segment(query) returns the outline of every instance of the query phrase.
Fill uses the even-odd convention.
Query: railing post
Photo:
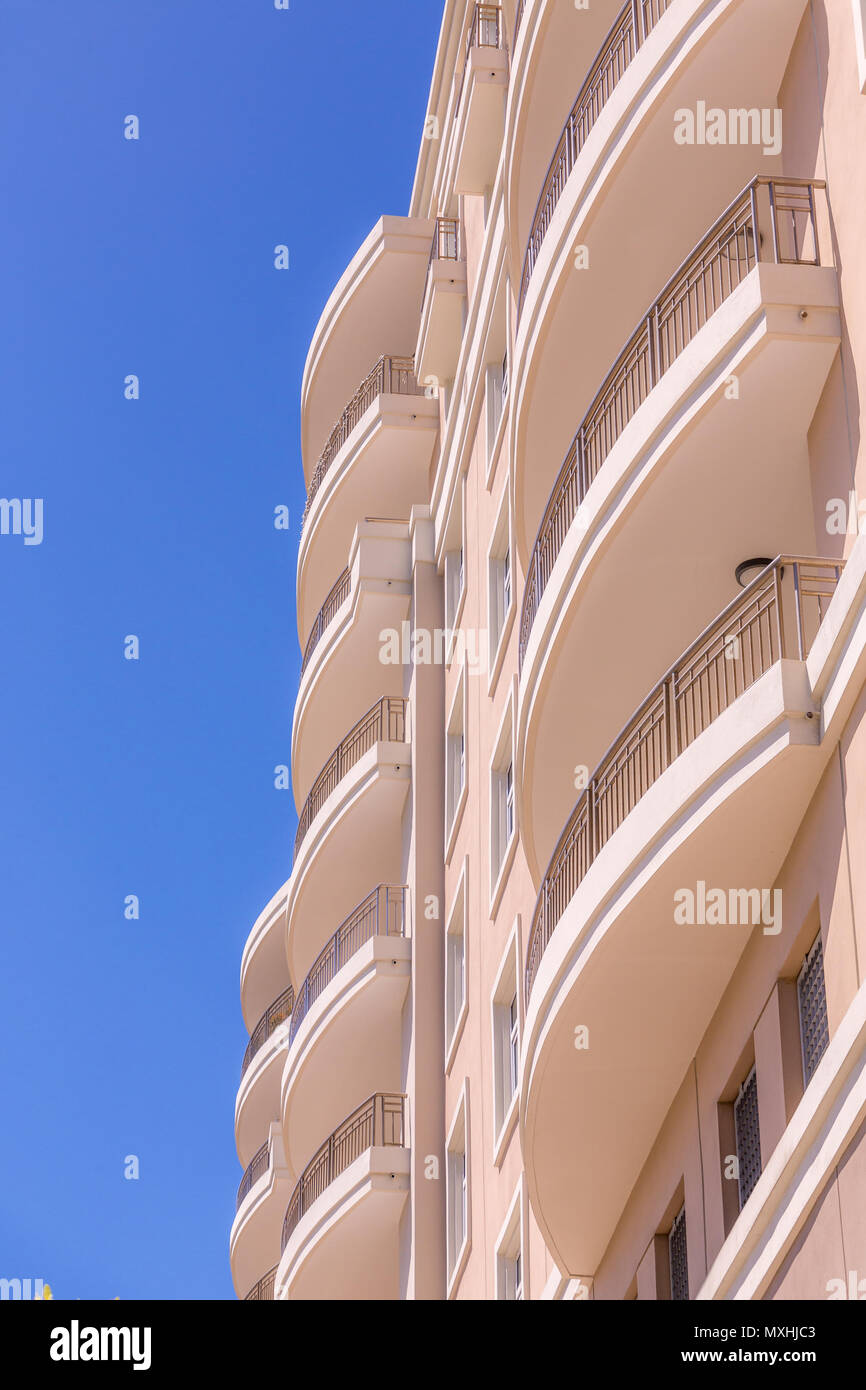
[[[635,52],[641,46],[645,38],[643,16],[643,9],[641,0],[632,0],[633,25],[634,39],[634,46]]]
[[[795,562],[793,566],[793,579],[795,603],[795,610],[798,640],[798,656],[801,661],[805,660],[806,653],[805,648],[805,637],[801,595],[799,564]]]
[[[815,196],[815,185],[810,181],[808,187],[810,218],[813,238],[814,252],[814,258],[816,266],[821,266],[821,260],[819,244],[817,210]]]
[[[784,632],[781,578],[781,566],[777,564],[774,568],[774,589],[776,609],[776,618],[779,658],[784,659],[786,651]]]
[[[654,388],[662,374],[661,363],[661,354],[658,309],[657,304],[651,311],[648,322],[648,332],[650,367],[650,387]]]
[[[777,213],[775,195],[775,181],[771,178],[768,182],[768,188],[770,207],[771,226],[773,239],[774,251],[774,260],[776,264],[780,264],[780,249],[778,235]],[[757,255],[757,242],[756,244],[756,257]]]
[[[675,676],[671,675],[665,682],[665,698],[666,743],[668,766],[678,757],[679,749],[678,711],[677,710],[675,690]]]

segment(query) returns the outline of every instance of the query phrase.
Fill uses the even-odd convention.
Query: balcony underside
[[[324,1134],[329,1133],[370,1094],[384,1090],[398,1091],[401,1083],[401,1013],[409,985],[411,943],[403,937],[375,936],[356,951],[317,999],[299,1027],[289,1052],[282,1083],[282,1111],[287,1160],[296,1179]]]
[[[276,1299],[327,1301],[360,1300],[388,1301],[399,1299],[399,1234],[401,1217],[409,1191],[409,1151],[403,1148],[377,1147],[366,1151],[326,1189],[301,1220],[289,1240],[278,1269],[275,1292]]]
[[[288,1026],[284,1023],[276,1029],[253,1057],[241,1080],[235,1106],[235,1132],[238,1157],[245,1168],[268,1133],[269,1124],[279,1115],[280,1088],[286,1055]]]
[[[302,982],[326,941],[369,890],[371,883],[396,883],[402,880],[402,815],[409,787],[411,751],[409,743],[381,742],[370,749],[339,783],[312,823],[300,849],[289,884],[286,947],[291,979]]]
[[[296,803],[301,805],[318,772],[341,737],[380,696],[403,696],[405,671],[402,665],[382,663],[380,633],[388,629],[399,631],[409,615],[410,584],[404,577],[361,578],[322,638],[301,681],[294,713],[292,747],[292,777]]]
[[[782,159],[751,143],[678,145],[674,138],[676,112],[698,106],[728,110],[773,108],[804,7],[795,0],[679,0],[663,17],[625,72],[585,142],[554,211],[523,303],[514,354],[515,409],[512,432],[516,534],[521,556],[527,556],[553,483],[577,424],[635,324],[635,317],[648,305],[728,203],[754,175],[779,173]],[[576,268],[575,252],[580,246],[588,250],[589,268]]]
[[[421,395],[381,394],[369,407],[334,460],[315,497],[302,531],[298,560],[297,600],[299,637],[303,648],[318,612],[338,574],[347,563],[356,526],[366,517],[408,521],[413,505],[425,503],[429,489],[428,473],[439,426],[438,401]]]
[[[241,1004],[245,1025],[250,1033],[277,995],[291,983],[285,953],[285,922],[289,880],[278,891],[256,921],[245,944],[241,966]]]
[[[494,184],[501,145],[508,76],[508,59],[504,50],[490,47],[476,47],[470,50],[454,141],[455,157],[453,184],[457,194],[481,195]]]
[[[410,355],[413,348],[424,287],[433,222],[425,219],[384,215],[374,226],[331,294],[314,333],[305,367],[302,388],[302,447],[305,477],[308,482],[333,425],[371,364],[380,354]]]
[[[230,1258],[233,1283],[238,1298],[243,1299],[263,1273],[274,1267],[280,1255],[280,1235],[284,1210],[291,1194],[291,1185],[286,1168],[276,1171],[272,1168],[255,1184],[244,1200],[232,1226],[230,1241]]]
[[[818,744],[819,722],[803,716],[813,707],[804,662],[782,660],[748,690],[665,771],[599,853],[558,922],[540,964],[529,1001],[522,1064],[521,1134],[531,1203],[546,1243],[563,1271],[586,1276],[595,1272],[686,1071],[751,934],[763,926],[681,925],[675,921],[675,893],[685,888],[771,889],[820,778],[828,754]],[[588,1029],[588,1049],[576,1048],[576,1027]]]
[[[825,537],[816,535],[806,436],[839,343],[836,273],[826,268],[759,265],[703,328],[640,407],[601,466],[564,539],[532,626],[521,675],[517,744],[518,785],[523,841],[537,883],[574,800],[573,767],[592,769],[652,683],[737,592],[734,573],[737,563],[754,556],[821,553]],[[564,768],[562,730],[572,730]],[[729,398],[731,375],[737,376],[738,399]]]
[[[431,263],[423,306],[418,340],[415,352],[416,375],[420,383],[437,387],[453,380],[461,347],[467,290],[466,265],[465,260],[434,259]]]

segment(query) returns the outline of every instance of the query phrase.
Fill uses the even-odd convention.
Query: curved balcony
[[[302,808],[295,841],[295,860],[288,893],[285,946],[292,979],[304,979],[326,939],[323,924],[342,921],[373,881],[396,882],[401,878],[402,816],[409,785],[411,758],[407,699],[386,696],[375,703],[344,738],[319,773]]]
[[[300,987],[291,1020],[290,1048],[282,1083],[282,1114],[287,1156],[293,1171],[299,1171],[319,1135],[332,1129],[355,1104],[359,1095],[368,1095],[377,1085],[398,1088],[401,1082],[402,1012],[409,986],[411,943],[406,938],[405,887],[379,886],[358,905],[323,948]]]
[[[823,748],[806,663],[836,589],[841,566],[835,561],[780,557],[763,571],[680,658],[645,700],[600,763],[572,812],[544,878],[531,925],[526,968],[527,1011],[522,1060],[521,1127],[530,1198],[545,1240],[563,1271],[594,1273],[705,1029],[754,930],[778,934],[783,924],[771,891],[831,751]],[[704,909],[721,892],[723,909]],[[587,1030],[577,1051],[576,1026]]]
[[[301,439],[305,476],[308,480],[345,403],[374,361],[384,352],[407,358],[413,352],[426,274],[432,220],[399,216],[383,216],[373,227],[330,295],[313,335],[304,370],[301,397]]]
[[[419,386],[414,374],[414,359],[382,356],[358,387],[333,429],[313,472],[309,485],[303,518],[305,522],[324,479],[359,422],[373,403],[382,395],[418,396],[424,394],[423,388]]]
[[[522,307],[529,281],[561,194],[587,138],[630,63],[674,0],[628,0],[617,17],[586,77],[566,122],[553,156],[535,210],[524,257],[518,299],[518,315]]]
[[[439,424],[438,400],[427,397],[415,377],[413,357],[383,356],[376,362],[353,395],[333,429],[313,471],[309,485],[298,559],[298,620],[301,645],[312,653],[319,614],[330,596],[334,580],[334,557],[349,555],[358,518],[372,515],[408,520],[412,506],[426,500],[428,475]]]
[[[235,1133],[240,1161],[245,1162],[253,1147],[279,1112],[280,1084],[290,1022],[294,1005],[294,994],[290,985],[267,1009],[253,1031],[244,1058],[235,1109]]]
[[[287,881],[274,895],[257,919],[245,943],[241,965],[240,993],[243,1016],[247,1029],[251,1034],[274,999],[275,988],[281,992],[290,986],[290,978],[285,953],[285,927],[289,882]]]
[[[303,654],[300,676],[302,680],[312,657],[323,635],[344,603],[348,599],[351,589],[351,570],[347,567],[338,578],[325,600],[314,623]]]
[[[274,1287],[277,1268],[276,1266],[262,1277],[245,1296],[244,1301],[272,1301],[274,1297]]]
[[[522,307],[512,357],[514,407],[511,449],[515,480],[515,525],[520,556],[526,556],[553,482],[551,466],[565,455],[577,418],[590,405],[585,385],[599,380],[632,326],[634,306],[647,303],[723,206],[756,170],[771,177],[782,172],[780,125],[772,117],[804,7],[799,0],[644,0],[617,12],[601,5],[578,15],[568,6],[542,6],[524,24],[532,27],[515,68],[515,109],[509,113],[509,198],[513,262],[524,266]],[[575,86],[547,147],[548,174],[534,182],[530,213],[525,200],[547,114],[574,70],[575,47],[586,50],[594,24],[595,35],[575,101]],[[722,141],[706,134],[707,113],[721,112],[726,126]],[[647,206],[663,210],[661,217],[644,217]],[[562,391],[563,363],[568,364],[568,390]],[[575,334],[576,323],[591,328]]]
[[[324,1142],[304,1170],[288,1203],[282,1229],[282,1252],[276,1280],[276,1297],[285,1299],[388,1300],[399,1297],[399,1228],[402,1211],[408,1196],[409,1174],[405,1096],[377,1093],[364,1103]]]
[[[366,520],[357,524],[348,566],[333,587],[318,616],[306,648],[293,719],[291,764],[295,799],[299,804],[310,788],[316,773],[340,736],[380,695],[401,696],[404,688],[404,667],[399,664],[384,664],[380,658],[383,631],[401,632],[401,623],[408,621],[411,598],[411,547],[406,523]]]
[[[771,555],[785,548],[809,554],[817,544],[806,438],[840,341],[837,272],[820,261],[827,244],[821,182],[755,178],[713,224],[643,317],[609,370],[576,431],[545,509],[529,562],[521,615],[517,782],[526,853],[535,878],[548,857],[567,808],[569,787],[561,775],[561,727],[580,730],[573,762],[591,768],[654,674],[724,602],[737,564],[750,555]],[[631,635],[627,656],[617,636]]]
[[[269,1148],[269,1141],[266,1141],[256,1152],[248,1164],[239,1184],[236,1201],[236,1212],[240,1210],[242,1204],[252,1189],[268,1171],[270,1159]]]
[[[238,1192],[236,1214],[230,1234],[230,1253],[232,1276],[237,1296],[243,1299],[261,1277],[261,1269],[272,1269],[279,1255],[279,1237],[280,1217],[291,1189],[289,1171],[285,1163],[280,1125],[271,1122],[268,1140],[254,1155],[243,1176]]]
[[[378,742],[404,742],[406,737],[406,715],[407,701],[402,698],[385,697],[377,702],[347,734],[321,770],[301,810],[294,845],[295,860],[312,823],[343,778]]]

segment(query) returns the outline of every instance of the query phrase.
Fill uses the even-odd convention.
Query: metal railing
[[[582,793],[562,833],[541,886],[532,921],[527,952],[525,990],[527,1002],[542,957],[557,924],[597,855],[642,797],[675,759],[744,692],[778,661],[788,657],[805,660],[841,574],[842,561],[779,556],[710,625],[661,680],[615,740]]]
[[[513,36],[513,41],[516,45],[516,40],[521,26],[526,0],[518,0],[515,17]]]
[[[458,116],[462,100],[464,86],[469,65],[472,49],[484,47],[498,49],[503,46],[504,31],[501,6],[479,3],[475,5],[464,56],[464,61],[457,98],[454,107],[454,120]]]
[[[414,372],[414,359],[410,357],[382,356],[358,388],[331,433],[311,478],[301,524],[305,522],[318,491],[335,458],[370,405],[382,394],[424,395],[424,388],[418,385]]]
[[[521,667],[532,626],[554,564],[581,502],[617,440],[656,384],[704,325],[760,261],[771,259],[778,264],[820,265],[815,199],[816,190],[825,188],[822,181],[755,177],[693,250],[633,333],[585,415],[566,456],[542,518],[530,560],[524,593],[518,657]]]
[[[462,251],[459,219],[442,217],[437,217],[432,241],[428,268],[435,260],[449,260],[458,261],[462,259]]]
[[[274,1296],[275,1280],[277,1265],[258,1281],[245,1297],[244,1301],[272,1301]]]
[[[518,314],[522,306],[527,287],[562,191],[585,141],[617,85],[638,51],[670,5],[672,0],[627,0],[607,36],[589,71],[566,123],[547,172],[533,219],[525,255],[519,295]]]
[[[347,1118],[320,1148],[305,1169],[295,1188],[288,1205],[282,1229],[281,1252],[285,1251],[289,1238],[304,1214],[329,1185],[362,1154],[373,1147],[405,1147],[405,1095],[376,1093]]]
[[[348,567],[340,576],[328,594],[316,618],[305,648],[300,673],[302,677],[317,646],[326,629],[350,593],[351,587],[351,572]]]
[[[402,697],[383,697],[363,716],[342,741],[320,772],[302,808],[295,839],[294,850],[295,858],[312,821],[327,799],[342,779],[367,751],[377,743],[390,741],[405,742],[407,700]]]
[[[252,1032],[242,1063],[241,1078],[245,1074],[254,1056],[278,1027],[291,1017],[294,1004],[293,988],[289,986],[268,1008]]]
[[[405,887],[380,885],[364,899],[344,921],[316,959],[298,993],[291,1019],[290,1042],[294,1038],[303,1020],[316,1000],[339,971],[368,940],[380,936],[405,936]]]
[[[253,1157],[243,1175],[237,1192],[236,1210],[239,1210],[244,1199],[261,1176],[269,1170],[269,1145],[267,1140]]]

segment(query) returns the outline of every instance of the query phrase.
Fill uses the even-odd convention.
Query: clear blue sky
[[[288,875],[295,820],[291,794],[273,789],[273,766],[289,761],[291,712],[299,669],[293,590],[303,492],[298,440],[300,379],[309,339],[332,286],[381,212],[406,212],[426,104],[442,0],[292,0],[289,13],[261,0],[2,0],[0,8],[0,158],[3,294],[0,497],[45,499],[42,545],[0,535],[3,643],[0,788],[0,1063],[3,1143],[0,1147],[0,1276],[47,1278],[57,1298],[232,1298],[227,1243],[240,1171],[233,1142],[233,1110],[245,1040],[238,989],[240,955],[253,919]],[[273,530],[273,508],[291,507],[291,533]],[[123,660],[125,635],[140,636],[141,661]],[[140,1181],[123,1180],[124,1155],[140,1156]],[[275,244],[290,246],[291,270],[273,269]],[[125,895],[140,895],[141,920],[124,920]],[[141,400],[124,400],[124,377],[140,376]],[[140,117],[140,141],[122,138],[126,115]]]

